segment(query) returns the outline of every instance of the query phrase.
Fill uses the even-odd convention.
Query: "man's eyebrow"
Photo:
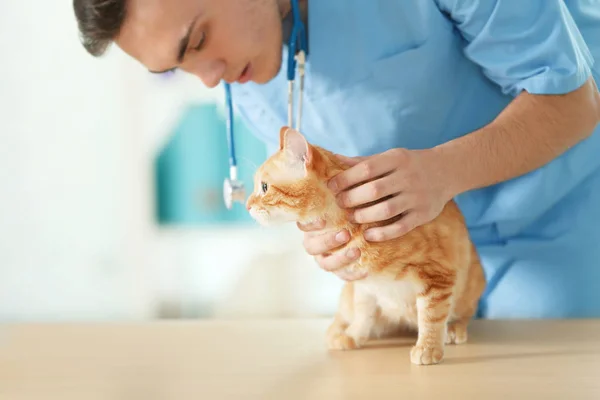
[[[177,64],[179,64],[183,61],[186,51],[188,47],[192,31],[198,18],[199,17],[195,17],[190,24],[185,35],[180,39],[178,49],[177,59]],[[150,70],[151,73],[161,74],[163,73],[170,72],[176,69],[176,67],[170,68],[165,70],[159,71],[154,71]]]

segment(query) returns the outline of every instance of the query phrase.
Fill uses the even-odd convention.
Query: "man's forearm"
[[[453,196],[469,190],[484,187],[520,176],[544,165],[590,135],[600,120],[600,95],[592,79],[577,90],[568,94],[556,96],[539,96],[523,92],[490,124],[481,129],[432,149],[438,162],[443,179],[448,185],[449,196]]]

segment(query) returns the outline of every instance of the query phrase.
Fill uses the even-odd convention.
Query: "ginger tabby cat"
[[[347,220],[345,211],[338,206],[333,195],[326,186],[327,180],[348,167],[332,153],[308,143],[300,133],[293,129],[285,127],[280,130],[280,149],[260,166],[255,175],[254,191],[248,198],[247,207],[252,217],[262,225],[295,221],[306,223],[321,218],[327,221],[326,230],[348,229],[352,241],[341,247],[356,246],[361,250],[361,257],[346,269],[369,273],[365,279],[345,283],[342,291],[338,311],[327,333],[328,346],[332,349],[354,349],[363,346],[369,338],[377,337],[386,332],[402,329],[416,330],[418,334],[416,345],[411,350],[411,361],[416,364],[437,364],[443,359],[445,344],[460,344],[467,341],[467,326],[476,311],[479,299],[485,287],[485,277],[476,251],[470,240],[462,215],[454,202],[450,201],[437,218],[399,238],[383,242],[367,242],[362,235],[366,229],[377,224],[355,224]]]

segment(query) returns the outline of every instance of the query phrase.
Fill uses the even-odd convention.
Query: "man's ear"
[[[311,148],[304,136],[294,128],[284,127],[280,130],[280,149],[284,151],[289,160],[294,163],[298,162],[303,164],[306,168],[312,163],[312,153]]]

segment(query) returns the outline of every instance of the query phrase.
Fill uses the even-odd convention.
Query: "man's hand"
[[[427,150],[409,150],[397,148],[368,158],[354,159],[342,158],[353,166],[330,180],[329,187],[337,196],[340,207],[352,209],[351,218],[356,223],[366,223],[381,222],[399,216],[394,222],[377,228],[371,228],[365,232],[365,238],[370,241],[384,241],[400,237],[415,228],[432,220],[438,216],[447,202],[451,199],[452,195],[441,173],[442,168],[434,153]],[[375,202],[376,203],[367,207],[364,205]]]
[[[339,277],[347,281],[359,280],[367,276],[363,274],[351,273],[343,268],[360,257],[360,251],[356,248],[351,247],[335,250],[350,240],[350,235],[346,230],[329,232],[323,231],[325,224],[322,220],[318,222],[308,225],[297,224],[299,229],[304,232],[304,246],[307,253],[313,256],[321,268],[327,271],[335,273]]]
[[[337,156],[352,167],[339,174],[329,182],[330,189],[337,195],[338,203],[342,208],[355,209],[350,213],[352,222],[363,223],[384,221],[403,214],[402,218],[384,226],[370,229],[365,232],[365,239],[373,241],[384,241],[404,235],[414,228],[435,218],[441,211],[444,205],[451,197],[442,183],[438,181],[439,167],[427,151],[412,151],[401,149],[395,149],[370,157],[349,158],[341,156]],[[365,278],[364,274],[350,273],[343,268],[361,256],[359,250],[352,247],[335,250],[350,240],[349,234],[346,230],[329,232],[324,230],[323,220],[309,225],[297,225],[304,233],[304,246],[307,253],[313,256],[322,269],[336,273],[341,278],[348,281]],[[361,207],[372,202],[376,203],[368,207]]]

